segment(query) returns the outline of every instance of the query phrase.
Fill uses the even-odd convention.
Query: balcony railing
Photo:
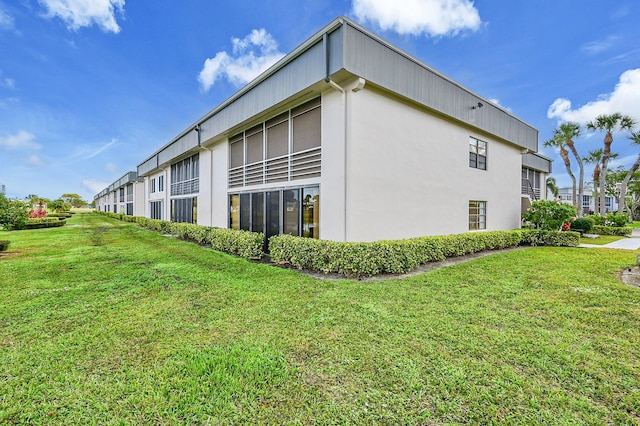
[[[239,187],[294,180],[307,178],[318,177],[321,175],[321,148],[318,147],[307,150],[289,154],[230,169],[228,173],[229,188]]]
[[[171,185],[171,196],[190,194],[199,192],[199,178],[195,178],[189,180],[173,183]]]
[[[539,200],[541,197],[541,192],[540,188],[534,188],[531,183],[532,182],[528,179],[524,179],[523,177],[522,182],[522,195],[527,195],[534,201]]]

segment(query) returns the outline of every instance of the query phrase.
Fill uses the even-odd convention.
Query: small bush
[[[568,204],[557,201],[547,200],[539,200],[533,202],[531,208],[524,214],[524,220],[535,226],[538,229],[559,231],[565,223],[570,222],[577,214],[575,207]]]
[[[555,231],[531,229],[531,230],[522,230],[522,245],[541,246],[553,246],[576,247],[579,245],[580,234],[578,232],[568,231]]]
[[[89,238],[94,246],[100,246],[104,245],[104,235],[107,230],[106,228],[95,228],[91,233]]]
[[[585,233],[591,232],[595,224],[593,219],[588,216],[583,217],[575,219],[571,224],[570,229],[576,231],[581,231]]]
[[[595,214],[590,214],[586,216],[584,216],[590,218],[594,221],[594,225],[604,225],[605,218],[602,216]]]
[[[629,222],[628,217],[624,215],[620,215],[616,213],[609,213],[606,217],[604,223],[605,226],[616,227],[622,227],[626,226]]]
[[[6,240],[0,240],[0,252],[8,250],[8,249],[10,245],[10,241]]]
[[[593,232],[599,235],[627,236],[631,235],[633,228],[628,226],[621,227],[617,227],[598,225],[594,225]]]

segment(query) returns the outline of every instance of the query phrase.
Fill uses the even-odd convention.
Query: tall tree
[[[560,124],[559,128],[554,131],[558,136],[559,138],[563,138],[566,145],[570,150],[575,158],[579,168],[578,189],[577,199],[574,204],[577,210],[578,216],[583,216],[582,202],[584,193],[584,165],[582,159],[579,155],[575,146],[573,139],[579,137],[581,133],[581,128],[579,124],[574,122],[568,122]],[[575,192],[574,194],[574,200],[576,197]]]
[[[66,202],[72,205],[72,207],[76,207],[76,208],[85,206],[88,203],[82,199],[80,195],[74,193],[72,194],[64,194],[60,197]]]
[[[640,166],[640,153],[639,153],[635,162],[631,167],[627,173],[622,181],[620,188],[620,192],[618,209],[618,213],[621,215],[626,207],[631,222],[633,219],[633,210],[626,200],[627,192],[627,188],[630,180],[634,174]],[[640,145],[640,131],[631,132],[629,139],[631,140],[632,144],[637,146]]]
[[[600,188],[604,188],[609,160],[611,155],[611,147],[613,140],[613,132],[617,130],[628,130],[634,125],[634,121],[631,117],[617,113],[607,115],[600,115],[594,120],[586,124],[587,128],[593,131],[597,130],[605,132],[604,143],[600,174],[599,178]],[[603,216],[606,214],[605,203],[605,191],[600,191],[599,200],[598,213]]]
[[[569,152],[564,148],[565,140],[562,134],[556,129],[554,132],[553,137],[545,142],[544,143],[544,147],[558,147],[560,150],[560,155],[565,165],[566,170],[568,174],[572,181],[572,204],[577,210],[576,189],[576,179],[571,169],[571,163],[569,157]]]
[[[557,198],[559,194],[559,189],[557,185],[556,180],[554,177],[547,177],[546,182],[546,187],[548,192],[551,192],[555,199],[556,198]]]

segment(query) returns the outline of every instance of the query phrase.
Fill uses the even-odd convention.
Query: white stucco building
[[[599,203],[599,199],[593,196],[593,190],[585,187],[581,206],[584,213],[595,212],[596,210],[596,203]],[[558,199],[564,203],[573,205],[573,192],[572,187],[558,187]],[[619,198],[607,195],[605,198],[605,210],[607,213],[612,212],[616,212],[618,208],[618,199]]]
[[[136,172],[144,181],[143,216],[264,232],[268,236],[283,233],[340,241],[369,241],[520,227],[521,210],[544,195],[544,183],[552,162],[538,154],[538,131],[499,106],[465,88],[345,18],[337,18],[281,60],[140,163]]]
[[[136,171],[130,171],[99,193],[94,196],[95,207],[98,211],[118,213],[129,215],[144,216],[145,193],[144,182],[143,178],[138,178]]]

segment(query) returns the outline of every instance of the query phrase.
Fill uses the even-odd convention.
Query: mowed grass
[[[590,238],[580,237],[580,243],[582,244],[603,245],[617,241],[627,237],[620,236],[606,235],[601,235],[596,238]]]
[[[67,424],[541,424],[638,424],[640,420],[640,290],[619,283],[617,271],[636,263],[636,252],[603,249],[535,248],[497,254],[403,279],[358,281],[314,279],[296,272],[242,260],[93,214],[76,214],[64,228],[0,233],[0,239],[12,240],[11,255],[0,259],[0,423]],[[97,228],[105,228],[102,246],[92,246]]]

